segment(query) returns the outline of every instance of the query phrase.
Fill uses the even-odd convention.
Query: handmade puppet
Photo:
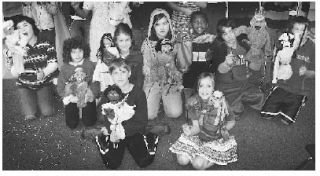
[[[235,29],[235,33],[237,37],[238,36],[243,33],[247,33],[249,41],[247,41],[250,48],[245,57],[248,62],[249,60],[249,68],[255,71],[259,71],[264,62],[267,57],[272,55],[271,47],[271,43],[270,36],[267,30],[267,24],[265,20],[265,18],[263,14],[263,10],[258,10],[253,17],[250,22],[250,27],[242,26],[238,28]]]
[[[14,25],[12,20],[8,20],[8,21],[3,22],[3,36],[5,43],[4,50],[4,55],[6,58],[7,65],[11,71],[12,75],[15,77],[24,72],[25,72],[24,65],[24,58],[27,54],[27,50],[26,46],[27,44],[27,40],[26,36],[21,33],[17,30],[14,30],[13,25]]]
[[[125,130],[123,126],[122,127],[122,122],[128,120],[133,116],[135,112],[134,107],[136,106],[131,106],[126,103],[127,97],[128,95],[126,96],[122,93],[120,88],[115,85],[111,85],[113,86],[108,86],[108,88],[103,93],[106,99],[106,103],[102,104],[102,113],[107,119],[110,123],[110,131],[111,129],[110,137],[110,141],[114,143],[118,143],[120,139],[124,139],[125,137]],[[105,135],[108,132],[104,132]]]
[[[85,79],[86,77],[86,73],[84,73],[82,68],[76,68],[75,72],[71,77],[67,83],[65,87],[65,97],[63,98],[63,102],[65,106],[71,102],[76,103],[78,108],[83,108],[85,107],[87,102],[93,102],[94,98],[94,95],[89,86],[88,83]]]
[[[290,64],[295,50],[294,49],[293,45],[294,39],[294,35],[290,33],[284,33],[279,37],[280,47],[280,48],[276,55],[274,63],[273,77],[272,82],[273,84],[277,83],[278,80],[286,80],[290,79],[293,73],[292,68]]]

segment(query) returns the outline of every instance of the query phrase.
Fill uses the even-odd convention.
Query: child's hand
[[[231,53],[230,53],[226,56],[225,61],[228,66],[233,66],[234,64],[234,58],[235,56]]]
[[[303,66],[299,68],[299,75],[301,76],[305,75],[305,74],[307,70],[308,69],[304,66]]]
[[[65,95],[66,96],[72,94],[72,87],[71,89],[72,85],[73,84],[68,83],[70,84],[66,84],[65,87],[65,91],[64,89],[65,93],[64,91]]]
[[[191,126],[187,125],[189,124],[186,124],[182,125],[182,128],[185,135],[190,136],[192,134],[191,131]]]

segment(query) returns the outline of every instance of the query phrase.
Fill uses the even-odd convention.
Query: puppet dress
[[[224,120],[219,122],[218,125],[214,125],[216,118],[220,118],[217,115],[217,108],[215,108],[207,102],[204,101],[197,95],[193,97],[196,100],[192,103],[188,103],[187,106],[189,117],[193,120],[199,120],[200,127],[200,131],[197,135],[191,136],[187,136],[183,133],[179,138],[169,149],[172,152],[178,154],[185,154],[189,156],[191,160],[198,156],[204,157],[209,161],[215,164],[222,165],[226,165],[233,162],[237,161],[237,145],[236,141],[233,136],[229,136],[230,139],[224,140],[220,132],[222,127],[225,122],[230,120],[234,120],[234,115],[228,115]]]

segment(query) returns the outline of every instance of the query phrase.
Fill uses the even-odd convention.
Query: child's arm
[[[198,134],[200,131],[199,121],[197,120],[192,120],[192,125],[190,125],[186,124],[182,125],[182,127],[184,134],[186,134],[188,136],[192,136]]]
[[[62,67],[59,74],[58,79],[57,87],[57,91],[60,97],[64,97],[65,95],[65,90],[64,92],[65,88],[66,82],[64,69],[66,68],[63,65]]]
[[[141,52],[143,56],[143,73],[145,77],[148,77],[149,76],[151,71],[150,72],[151,66],[151,62],[153,55],[152,50],[150,45],[151,45],[148,40],[147,38],[143,43],[141,47]]]

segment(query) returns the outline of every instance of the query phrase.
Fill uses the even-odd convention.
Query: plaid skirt
[[[222,165],[226,165],[233,162],[237,161],[237,144],[234,138],[234,136],[230,136],[229,140],[225,141],[223,141],[222,137],[221,139],[213,140],[214,141],[205,142],[201,141],[198,136],[187,136],[183,133],[179,138],[169,149],[172,152],[178,154],[185,154],[189,156],[192,161],[196,156],[200,156],[215,164]]]

